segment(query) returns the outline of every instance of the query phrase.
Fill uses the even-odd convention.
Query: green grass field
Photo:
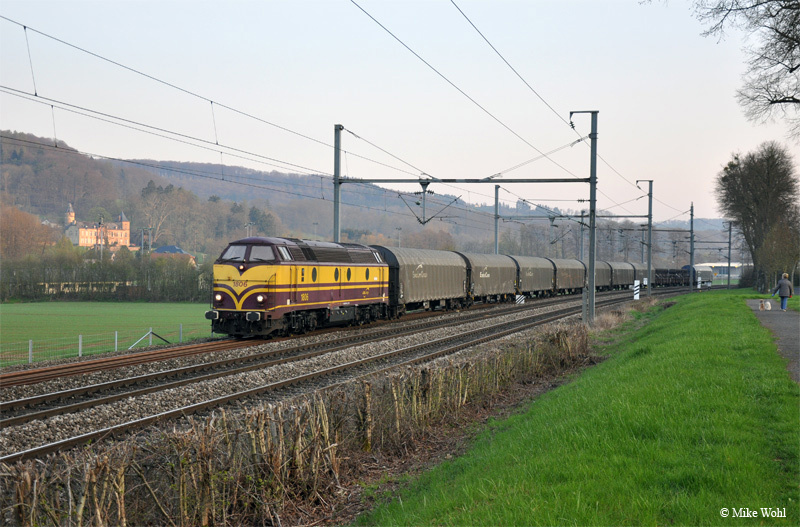
[[[78,348],[78,335],[83,335],[83,354],[94,354],[114,350],[114,331],[118,332],[118,349],[127,348],[152,328],[154,332],[172,342],[179,341],[179,325],[183,325],[184,341],[194,338],[210,336],[210,322],[204,319],[204,313],[208,308],[208,304],[172,303],[57,302],[41,303],[0,304],[0,365],[4,366],[22,361],[27,362],[29,340],[34,340],[35,360],[75,356]],[[139,346],[147,344],[150,340],[146,340]],[[162,342],[155,338],[154,343]]]
[[[549,392],[509,419],[489,423],[466,455],[424,474],[389,503],[358,519],[358,525],[731,525],[751,524],[792,525],[800,524],[800,471],[798,466],[800,430],[800,388],[790,378],[770,336],[744,303],[753,293],[722,291],[682,296],[672,308],[644,315],[652,320],[641,329],[625,335],[620,343],[602,350],[611,358],[581,374],[571,383]],[[785,510],[787,518],[762,517],[761,507]],[[743,507],[759,512],[757,519],[734,517]]]

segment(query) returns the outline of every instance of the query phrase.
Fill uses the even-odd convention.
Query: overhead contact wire
[[[541,154],[544,153],[536,147],[507,125],[459,87],[422,57],[362,7],[354,0],[349,0],[355,6],[405,48],[427,66],[441,78],[465,97],[500,125],[530,147]],[[547,159],[567,173],[578,179],[579,177],[549,157]]]

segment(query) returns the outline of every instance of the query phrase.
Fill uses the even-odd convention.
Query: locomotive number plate
[[[234,288],[235,287],[246,287],[247,285],[247,281],[233,281]]]

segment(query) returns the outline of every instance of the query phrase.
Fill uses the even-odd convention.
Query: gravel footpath
[[[780,300],[770,299],[772,309],[768,311],[759,311],[760,300],[755,299],[747,300],[747,304],[753,311],[755,315],[762,325],[771,330],[775,338],[779,353],[788,360],[787,369],[792,379],[800,384],[800,313],[790,310],[784,312],[780,310]]]
[[[372,356],[402,347],[411,346],[499,323],[523,318],[564,308],[566,303],[440,329],[429,330],[376,343],[357,345],[347,349],[304,360],[202,382],[92,408],[80,412],[0,429],[0,455],[21,451],[57,441],[91,431],[119,424],[169,410],[257,387],[337,365]],[[2,391],[2,399],[6,400],[59,390],[183,366],[204,361],[196,357],[132,367],[53,381],[30,387],[10,388]],[[222,356],[252,354],[268,350],[295,346],[301,342],[316,339],[328,340],[330,336],[322,335],[264,344],[250,348],[213,354],[212,360],[217,360]],[[20,392],[29,392],[26,396]]]

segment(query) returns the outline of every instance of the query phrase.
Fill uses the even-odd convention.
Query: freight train
[[[204,314],[212,323],[212,332],[238,337],[300,334],[323,326],[368,323],[374,320],[400,317],[409,310],[464,309],[475,303],[509,302],[520,296],[530,298],[580,293],[586,285],[587,265],[580,260],[486,254],[335,243],[286,238],[249,237],[230,243],[213,265],[212,308]],[[599,291],[629,288],[638,279],[642,284],[648,269],[642,264],[597,261],[595,286]],[[688,286],[688,271],[679,269],[654,269],[653,286]]]

